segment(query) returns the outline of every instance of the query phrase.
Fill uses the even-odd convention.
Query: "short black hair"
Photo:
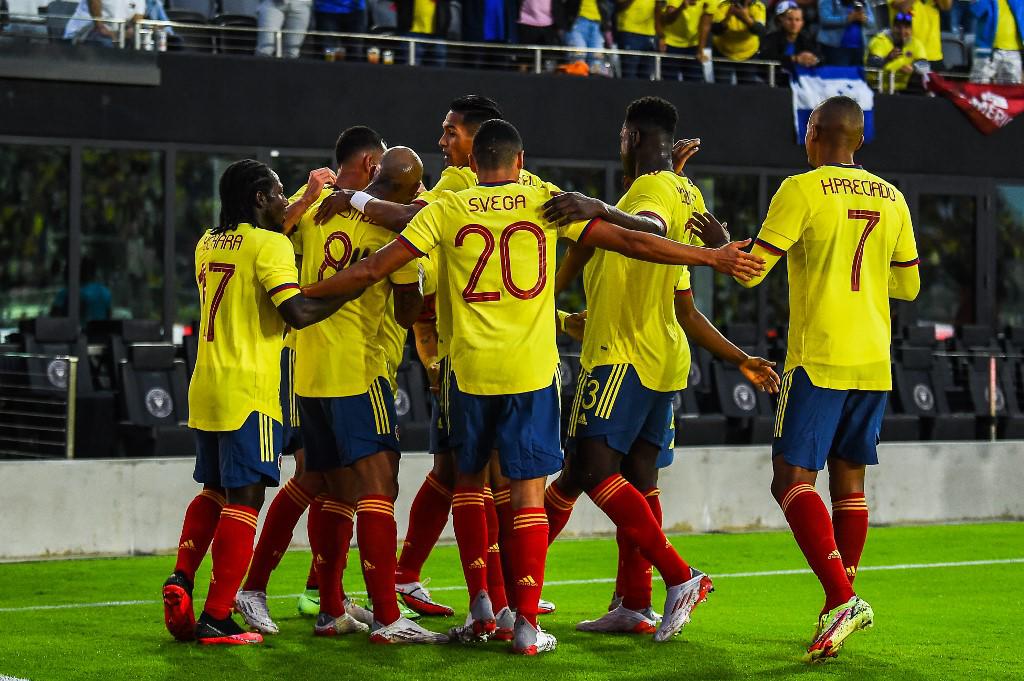
[[[678,113],[676,107],[666,100],[655,96],[648,96],[633,101],[627,108],[625,121],[629,125],[639,130],[647,132],[661,132],[670,137],[674,136],[678,118]]]
[[[235,229],[242,222],[253,223],[255,218],[255,199],[258,192],[269,192],[273,185],[275,177],[269,166],[253,159],[243,159],[233,163],[226,168],[219,181],[219,194],[221,205],[218,226],[211,231],[219,233]]]
[[[454,113],[462,114],[463,124],[470,128],[478,126],[486,121],[494,119],[503,119],[504,117],[496,102],[492,99],[482,95],[470,94],[453,99],[448,108]]]
[[[506,121],[498,119],[492,119],[482,123],[473,140],[472,153],[477,165],[478,169],[491,170],[507,167],[513,163],[515,158],[523,149],[522,139],[517,129],[511,124]]]
[[[383,140],[380,134],[366,126],[359,125],[350,127],[342,132],[337,139],[335,147],[335,159],[338,166],[342,165],[356,154],[374,149],[380,149],[383,145]]]

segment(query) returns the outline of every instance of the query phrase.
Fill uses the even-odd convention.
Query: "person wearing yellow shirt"
[[[657,48],[657,40],[662,34],[660,6],[664,5],[665,0],[616,0],[616,42],[619,49],[649,52],[654,52]],[[653,71],[654,59],[636,55],[621,55],[621,77],[627,78],[649,79]]]
[[[875,35],[869,43],[866,65],[882,69],[887,73],[893,73],[895,90],[900,91],[905,90],[915,70],[928,70],[927,52],[924,44],[913,35],[912,21],[910,15],[900,13],[895,16],[891,28]]]
[[[760,0],[720,0],[715,10],[712,27],[714,51],[732,62],[742,62],[753,57],[759,49],[761,36],[765,34],[766,8]],[[757,68],[749,66],[745,68],[737,64],[719,65],[716,69],[716,78],[718,82],[732,83],[736,82],[749,83],[760,82]]]
[[[975,48],[970,81],[978,83],[1017,84],[1022,83],[1022,70],[1021,51],[1024,46],[1024,0],[975,0],[970,7],[976,19]]]
[[[662,61],[662,72],[663,80],[673,80],[704,81],[704,75],[701,65],[710,58],[705,50],[708,46],[715,6],[714,0],[669,0],[660,7],[663,36],[659,49],[669,55],[684,55],[695,59],[678,60],[670,59]]]
[[[397,32],[401,35],[439,40],[447,39],[452,20],[451,0],[395,0],[396,24]],[[444,67],[446,58],[446,46],[442,44],[424,43],[415,45],[415,65]]]
[[[854,155],[863,143],[864,115],[856,100],[838,95],[827,99],[811,113],[804,142],[811,171],[787,178],[774,196],[752,251],[766,259],[766,274],[740,283],[747,287],[759,284],[784,255],[787,260],[790,306],[787,356],[776,416],[772,453],[773,477],[771,488],[811,569],[823,587],[825,598],[816,633],[804,659],[810,663],[835,656],[847,637],[873,623],[872,607],[854,592],[853,585],[868,529],[868,508],[864,493],[866,466],[878,464],[877,445],[888,394],[892,387],[890,299],[913,301],[920,291],[919,259],[910,213],[904,196],[894,185],[856,165]],[[817,475],[828,466],[832,516],[814,487]]]
[[[605,47],[604,31],[611,31],[611,2],[607,0],[568,0],[561,5],[561,22],[566,31],[564,38],[566,46],[597,49]],[[598,53],[591,52],[574,54],[574,59],[587,62],[591,73],[597,71],[602,62],[602,56]]]
[[[948,12],[952,7],[954,0],[888,0],[890,23],[890,27],[893,23],[897,14],[908,14],[912,16],[912,23],[913,35],[924,45],[926,52],[926,58],[933,70],[941,70],[943,58],[941,35],[941,12]]]

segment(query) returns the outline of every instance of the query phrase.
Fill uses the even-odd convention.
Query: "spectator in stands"
[[[515,0],[476,0],[472,2],[463,2],[461,6],[462,16],[462,32],[463,40],[474,42],[506,43],[515,42],[515,31],[518,14],[518,7]],[[471,51],[468,61],[484,68],[500,68],[507,65],[507,55],[500,55],[491,50],[484,51]]]
[[[869,35],[877,31],[874,13],[860,0],[819,0],[819,14],[820,26],[817,38],[822,47],[823,61],[827,65],[847,66],[862,65]]]
[[[759,49],[761,36],[765,34],[766,8],[760,0],[720,0],[715,12],[712,25],[714,51],[734,63],[716,65],[716,81],[725,83],[740,82],[760,82],[758,67],[750,66],[744,68],[739,63],[754,57]]]
[[[770,33],[761,39],[760,50],[757,56],[760,59],[780,61],[784,68],[785,74],[778,82],[784,85],[788,80],[788,74],[792,72],[794,65],[809,67],[815,66],[821,61],[816,42],[804,31],[804,21],[802,8],[793,0],[784,0],[776,5],[775,18],[779,30]]]
[[[616,44],[621,49],[654,52],[657,46],[656,41],[661,32],[658,6],[665,0],[616,0]],[[632,55],[622,55],[621,60],[621,77],[626,78],[634,78],[649,79],[653,70],[653,59]]]
[[[112,295],[109,287],[98,280],[96,262],[90,256],[82,256],[80,270],[79,307],[79,320],[83,328],[87,323],[92,321],[110,319],[112,312]],[[62,288],[58,292],[51,307],[50,315],[54,317],[69,317],[67,297],[68,293],[67,288]]]
[[[78,6],[65,28],[64,39],[77,43],[85,43],[112,46],[118,37],[119,26],[126,21],[124,37],[126,41],[133,35],[133,23],[144,16],[139,10],[145,10],[141,5],[137,7],[136,0],[79,0]]]
[[[0,31],[6,34],[28,37],[34,37],[47,38],[47,26],[41,21],[34,22],[25,19],[32,18],[39,20],[44,18],[39,9],[46,6],[47,0],[0,0]]]
[[[926,48],[920,40],[913,35],[913,17],[909,14],[900,12],[892,20],[892,27],[875,35],[870,42],[866,59],[867,65],[882,69],[887,73],[893,73],[896,92],[905,90],[915,70],[927,71],[929,67]]]
[[[611,30],[613,10],[610,0],[558,0],[562,6],[559,15],[565,32],[565,44],[574,47],[596,49],[607,47],[603,32]],[[578,61],[586,60],[592,73],[600,71],[603,65],[603,58],[598,53],[580,54],[576,55]]]
[[[888,0],[890,26],[894,21],[894,17],[899,13],[910,14],[913,18],[912,29],[913,37],[921,42],[925,47],[930,68],[941,71],[943,59],[941,32],[941,12],[948,12],[951,8],[954,0]]]
[[[283,56],[289,58],[298,58],[309,25],[312,8],[312,0],[262,0],[257,13],[257,24],[260,29],[257,40],[256,54],[263,56],[275,56],[275,32],[283,30],[282,43]]]
[[[316,31],[339,33],[366,33],[368,28],[366,0],[313,0]],[[336,60],[346,59],[359,61],[363,55],[363,40],[357,39],[323,38],[323,48],[326,55],[333,52]],[[338,52],[344,48],[344,55]]]
[[[972,7],[972,11],[976,19],[975,51],[970,80],[979,83],[1017,84],[1022,83],[1022,70],[1021,53],[1024,34],[1024,0],[976,0]]]
[[[661,24],[664,36],[658,49],[670,55],[683,55],[695,58],[681,61],[669,59],[662,62],[662,75],[664,80],[705,81],[703,64],[710,61],[709,38],[716,5],[715,0],[669,0],[661,8]]]
[[[437,39],[447,39],[451,23],[451,0],[396,0],[396,27],[399,34],[414,37]],[[430,44],[422,44],[416,46],[416,64],[443,67],[446,59],[446,49],[444,45]]]
[[[517,24],[518,36],[518,43],[526,45],[560,45],[561,41],[558,27],[556,23],[556,14],[561,3],[556,0],[521,0]]]

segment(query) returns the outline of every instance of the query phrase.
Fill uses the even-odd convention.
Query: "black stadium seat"
[[[768,394],[759,390],[746,379],[738,367],[716,359],[712,361],[712,374],[715,392],[722,414],[728,419],[729,427],[726,441],[732,444],[755,443],[771,443],[774,427],[774,405]],[[763,356],[766,352],[765,344],[759,341],[756,324],[729,324],[722,328],[723,335],[749,354]]]
[[[932,348],[903,347],[897,350],[894,368],[894,389],[891,395],[894,413],[917,416],[920,421],[920,439],[933,440],[969,440],[975,437],[974,416],[968,413],[951,413],[946,396],[946,383],[944,373],[936,364]]]
[[[195,453],[194,441],[187,427],[188,415],[188,382],[184,362],[176,357],[176,347],[165,343],[138,343],[129,346],[128,357],[120,363],[122,391],[122,412],[125,416],[121,426],[125,454],[132,457],[149,456],[191,455]]]
[[[988,438],[992,423],[990,398],[991,372],[990,357],[996,356],[995,399],[997,434],[1002,438],[1017,439],[1024,437],[1024,415],[1021,411],[1014,382],[1014,366],[999,357],[1004,351],[997,342],[989,326],[965,325],[957,329],[954,345],[955,350],[976,355],[970,358],[960,358],[959,367],[961,375],[966,384],[966,395],[977,419],[977,436],[981,439]]]
[[[431,411],[428,388],[424,371],[414,348],[406,345],[404,360],[399,367],[397,381],[398,385],[395,395],[395,407],[400,428],[400,439],[403,449],[411,451],[426,451],[429,446],[429,434]]]

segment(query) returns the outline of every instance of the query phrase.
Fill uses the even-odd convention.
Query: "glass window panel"
[[[920,194],[919,199],[918,219],[915,228],[921,262],[921,279],[926,282],[915,304],[919,321],[927,323],[948,324],[968,324],[975,322],[975,265],[976,197],[967,195]]]
[[[0,145],[0,250],[4,255],[0,262],[0,337],[17,325],[18,320],[59,313],[66,314],[66,302],[64,310],[53,309],[59,297],[66,296],[66,262],[69,227],[69,166],[70,154],[68,148],[25,145]]]
[[[1004,185],[996,187],[996,208],[995,212],[997,245],[996,252],[997,261],[996,288],[996,318],[999,326],[1024,326],[1024,185]]]
[[[543,180],[552,183],[564,191],[573,191],[582,193],[588,196],[600,198],[604,197],[605,189],[605,169],[601,167],[560,166],[556,165],[542,164],[530,167],[528,169]],[[618,196],[610,199],[617,200]]]
[[[314,156],[310,157],[302,156],[282,155],[271,159],[270,165],[278,175],[285,190],[285,195],[289,197],[306,184],[310,171],[323,167],[327,167],[336,170],[336,164],[326,156]]]

